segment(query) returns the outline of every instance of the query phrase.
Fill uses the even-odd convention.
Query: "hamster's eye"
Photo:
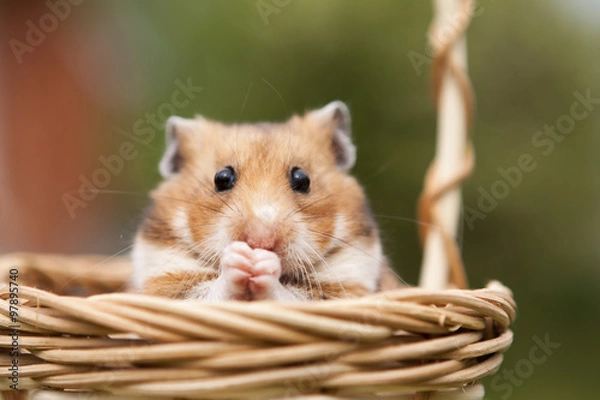
[[[310,179],[307,173],[299,168],[297,167],[293,167],[290,173],[290,184],[292,189],[296,192],[303,193],[305,194],[309,192],[310,183]]]
[[[218,171],[215,176],[214,180],[216,191],[219,192],[228,190],[232,189],[235,183],[236,179],[236,174],[234,170],[230,165]]]

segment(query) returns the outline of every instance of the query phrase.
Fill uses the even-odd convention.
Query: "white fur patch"
[[[210,247],[214,250],[214,254],[218,254],[219,257],[221,257],[223,252],[228,245],[232,243],[232,239],[231,235],[226,227],[224,223],[219,223],[218,227],[214,233],[206,240],[206,246]]]
[[[210,301],[219,301],[225,299],[218,297],[218,291],[214,290],[217,283],[218,279],[211,282],[203,282],[199,284],[192,288],[188,294],[187,299],[200,299]]]
[[[187,212],[185,208],[181,207],[176,211],[172,221],[173,230],[177,236],[182,240],[182,243],[188,245],[193,243],[193,237],[190,229],[188,216]]]
[[[343,245],[345,248],[330,258],[317,269],[318,279],[324,282],[351,282],[358,283],[365,286],[368,290],[372,292],[376,290],[378,285],[383,257],[380,244],[377,241],[372,247],[363,249],[360,244],[355,244],[355,247]]]
[[[261,205],[263,206],[256,207],[254,211],[255,215],[260,218],[266,222],[273,222],[275,219],[277,215],[277,210],[274,206],[270,205]]]
[[[337,214],[335,218],[334,225],[334,231],[333,233],[334,237],[339,239],[344,240],[348,234],[346,219],[343,214]],[[335,240],[332,241],[335,242]]]

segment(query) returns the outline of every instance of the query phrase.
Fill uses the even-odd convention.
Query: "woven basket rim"
[[[127,258],[114,258],[98,266],[99,257],[14,254],[0,258],[0,272],[3,279],[13,267],[19,270],[20,349],[23,353],[20,387],[24,389],[55,389],[106,392],[106,396],[177,398],[263,398],[321,396],[332,398],[366,398],[376,393],[411,393],[432,391],[443,397],[452,393],[475,393],[473,383],[497,370],[514,336],[509,328],[516,316],[516,306],[510,290],[494,280],[485,288],[472,290],[408,288],[374,294],[363,298],[307,302],[211,302],[169,299],[122,292],[98,294],[100,288],[121,289],[128,274]],[[26,275],[45,285],[64,286],[65,279],[91,289],[92,294],[86,297],[58,294],[26,285]],[[0,325],[9,333],[9,287],[0,280]],[[7,334],[0,339],[0,347],[9,350],[11,343]],[[0,364],[10,363],[6,352],[0,358]],[[87,270],[74,276],[73,270]]]

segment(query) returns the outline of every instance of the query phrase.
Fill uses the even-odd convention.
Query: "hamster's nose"
[[[257,221],[249,224],[246,228],[244,237],[242,238],[250,247],[254,249],[258,248],[270,251],[275,251],[278,241],[276,233],[274,229],[269,227],[263,223]]]

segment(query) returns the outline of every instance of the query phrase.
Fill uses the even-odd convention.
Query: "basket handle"
[[[426,175],[424,186],[419,202],[420,235],[424,250],[420,281],[420,287],[431,289],[444,289],[450,286],[466,289],[468,285],[458,243],[456,239],[462,202],[461,185],[474,169],[474,152],[470,142],[469,132],[473,121],[474,98],[470,81],[467,72],[467,55],[465,33],[473,15],[474,9],[474,0],[434,0],[435,15],[429,31],[429,40],[433,50],[433,59],[431,80],[434,100],[437,111],[437,142],[435,156]]]

